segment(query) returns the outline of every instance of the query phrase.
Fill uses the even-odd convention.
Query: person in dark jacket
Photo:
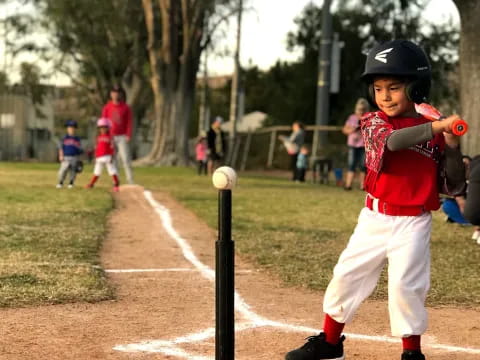
[[[224,163],[225,157],[227,153],[226,142],[226,137],[225,133],[221,129],[221,124],[223,123],[223,119],[218,115],[214,120],[207,134],[208,156],[208,170],[209,174],[213,174],[213,171]]]
[[[301,148],[304,143],[305,139],[305,133],[303,124],[299,121],[295,121],[292,125],[292,132],[289,137],[284,136],[280,134],[279,138],[283,143],[290,157],[290,168],[292,172],[292,180],[296,181],[297,168],[296,166],[297,162],[297,158]]]
[[[478,227],[480,226],[480,155],[476,155],[470,163],[470,167],[468,177],[468,181],[467,194],[464,207],[464,212],[463,214],[466,220],[467,220],[473,225],[478,226],[472,238],[480,245],[480,231]]]

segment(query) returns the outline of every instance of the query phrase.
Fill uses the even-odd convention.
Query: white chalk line
[[[207,340],[215,337],[215,328],[209,328],[202,331],[179,337],[169,341],[161,340],[154,340],[131,344],[116,346],[112,349],[125,352],[146,352],[161,353],[182,358],[197,360],[212,360],[214,357],[208,357],[196,356],[181,349],[178,345],[188,343],[201,343]],[[203,277],[212,282],[215,280],[215,272],[199,260],[186,240],[182,238],[174,228],[172,222],[169,210],[154,199],[150,191],[144,191],[144,195],[149,203],[160,217],[164,228],[172,239],[175,240],[181,249],[184,257],[198,270]],[[235,293],[235,310],[248,320],[245,322],[236,322],[234,331],[238,332],[255,328],[266,327],[271,327],[290,332],[298,332],[311,334],[320,332],[320,329],[293,325],[269,320],[261,316],[250,310],[250,307],[242,298],[236,290]],[[462,347],[440,344],[426,343],[424,347],[451,352],[458,352],[472,354],[480,354],[480,349],[468,347]],[[400,339],[386,336],[375,336],[351,333],[345,333],[345,335],[352,339],[388,343],[401,343]]]
[[[190,268],[153,268],[149,269],[105,269],[104,271],[107,273],[153,273],[160,272],[158,273],[169,272],[199,272],[199,270],[198,269]],[[236,270],[235,273],[240,274],[247,274],[252,273],[252,270]]]
[[[198,270],[189,268],[171,268],[169,269],[106,269],[105,272],[108,273],[147,273],[166,272],[198,272]]]

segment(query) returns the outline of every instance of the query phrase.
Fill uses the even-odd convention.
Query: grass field
[[[113,205],[108,191],[109,181],[105,175],[101,180],[104,187],[90,191],[79,189],[57,191],[54,187],[57,167],[53,165],[11,164],[2,163],[0,167],[0,199],[3,215],[0,221],[0,239],[4,257],[0,269],[0,304],[4,306],[16,306],[25,304],[54,303],[79,300],[94,301],[112,297],[112,291],[106,283],[101,272],[90,266],[98,263],[99,242],[104,234],[105,216]],[[359,191],[346,192],[333,186],[294,184],[286,180],[264,176],[240,177],[239,186],[234,190],[233,231],[237,251],[261,268],[278,275],[288,284],[323,290],[328,283],[334,266],[354,227],[365,196]],[[434,214],[434,228],[432,240],[432,288],[428,300],[430,305],[448,305],[476,306],[480,304],[480,247],[470,240],[472,228],[443,223],[441,213]],[[209,224],[212,228],[216,228],[217,216],[217,193],[211,184],[210,178],[196,176],[193,170],[180,168],[137,168],[135,172],[136,181],[152,191],[167,191]],[[383,277],[373,297],[386,299],[385,281]],[[77,181],[83,185],[87,182],[91,169],[87,168]]]
[[[113,205],[112,198],[106,190],[87,193],[84,189],[55,190],[57,165],[13,164],[0,163],[0,250],[2,255],[0,262],[0,307],[9,307],[42,304],[51,304],[78,301],[97,301],[112,298],[113,292],[107,283],[102,271],[93,266],[99,264],[99,249],[105,233],[105,219]]]

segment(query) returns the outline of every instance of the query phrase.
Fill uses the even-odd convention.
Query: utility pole
[[[230,138],[228,151],[229,157],[228,155],[229,163],[233,157],[233,153],[237,130],[238,109],[237,111],[238,103],[239,77],[240,67],[240,58],[239,60],[240,53],[241,31],[242,16],[243,8],[243,0],[238,0],[238,5],[237,26],[236,47],[234,59],[234,72],[232,77],[231,90],[230,108],[229,121],[231,126],[230,133]]]
[[[331,0],[324,0],[322,12],[322,27],[319,60],[319,67],[317,87],[316,110],[316,125],[328,125],[329,119],[330,85],[331,50],[332,42],[332,22],[330,9],[331,5]],[[328,140],[326,132],[315,131],[314,136],[314,143],[313,156],[317,156],[317,149],[322,148],[326,145]]]
[[[208,129],[209,123],[209,117],[208,94],[209,89],[208,78],[208,51],[207,47],[204,51],[204,57],[203,80],[203,85],[201,97],[200,101],[198,133],[199,136]]]

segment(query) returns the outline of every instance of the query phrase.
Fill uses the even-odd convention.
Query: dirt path
[[[92,304],[81,304],[2,310],[0,314],[0,359],[10,360],[23,359],[187,359],[205,360],[214,358],[214,286],[209,277],[214,266],[214,245],[217,235],[194,215],[165,194],[156,193],[152,197],[166,209],[153,202],[149,203],[140,187],[124,187],[115,197],[117,206],[109,221],[109,233],[102,252],[102,262],[105,269],[116,270],[152,269],[152,272],[110,272],[109,277],[117,289],[118,298],[114,301]],[[282,359],[285,352],[302,344],[304,338],[311,334],[300,327],[317,328],[321,326],[321,296],[304,289],[283,287],[278,280],[257,271],[237,257],[236,282],[238,292],[246,304],[237,307],[237,328],[244,328],[236,334],[236,359]],[[430,310],[430,325],[428,333],[424,338],[425,351],[429,359],[447,360],[471,360],[480,358],[480,352],[474,354],[465,352],[464,347],[480,349],[480,309],[468,310],[444,308]],[[387,342],[378,336],[389,336],[387,307],[384,302],[367,302],[361,308],[353,323],[346,329],[351,335],[345,345],[348,359],[379,360],[399,359],[400,344]],[[173,220],[171,229],[163,222],[170,214]],[[454,352],[442,345],[457,346],[463,351]],[[194,263],[183,257],[185,252]]]

